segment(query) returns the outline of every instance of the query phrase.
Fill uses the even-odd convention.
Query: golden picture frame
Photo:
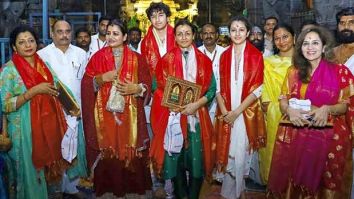
[[[65,87],[61,81],[57,81],[56,86],[57,90],[59,93],[58,98],[63,107],[64,111],[68,114],[75,114],[75,115],[80,113],[80,107],[79,105],[74,98],[70,95],[68,91]]]
[[[180,108],[188,104],[196,101],[200,98],[201,90],[201,86],[189,81],[177,78],[173,76],[168,76],[166,86],[165,85],[164,93],[162,101],[162,106],[164,106],[173,109]]]

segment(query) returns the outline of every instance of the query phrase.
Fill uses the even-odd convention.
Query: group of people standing
[[[198,48],[193,44],[197,33],[195,27],[187,20],[179,20],[174,28],[167,23],[171,13],[168,5],[161,3],[151,3],[146,13],[152,24],[140,44],[126,45],[128,30],[119,19],[100,18],[98,34],[91,37],[89,43],[82,42],[82,49],[71,44],[72,31],[70,23],[60,19],[53,24],[51,36],[54,42],[37,52],[38,37],[32,28],[24,26],[16,27],[9,38],[14,53],[12,59],[1,69],[0,78],[2,110],[6,119],[6,128],[13,147],[6,153],[13,176],[9,174],[7,194],[11,199],[61,197],[62,192],[80,197],[78,187],[83,179],[91,180],[96,198],[145,198],[160,197],[151,191],[156,184],[167,193],[167,197],[198,199],[203,183],[222,182],[220,197],[228,199],[244,198],[245,177],[249,175],[253,163],[259,165],[260,183],[267,184],[267,197],[272,198],[349,198],[352,180],[353,90],[353,75],[344,62],[353,59],[352,54],[334,53],[334,38],[328,30],[317,25],[304,29],[297,38],[292,28],[285,24],[265,24],[273,32],[267,36],[274,48],[267,47],[264,53],[248,39],[253,29],[245,17],[239,15],[230,19],[229,28],[231,43],[229,47],[224,48],[216,44],[218,35],[216,26],[210,23],[204,25],[200,34],[204,44]],[[202,88],[200,98],[174,110],[162,105],[167,80],[170,76],[197,84]],[[337,14],[338,23],[348,44],[337,48],[354,48],[354,8],[348,8]],[[70,95],[80,105],[81,113],[63,109],[56,85],[60,80]],[[168,134],[183,142],[178,145],[166,141]],[[89,39],[79,33],[75,35],[82,41]],[[169,152],[171,146],[178,149]],[[277,23],[277,19],[269,18]]]

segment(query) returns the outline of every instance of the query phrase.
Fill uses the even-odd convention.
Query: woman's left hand
[[[328,120],[329,112],[329,107],[326,105],[324,105],[319,108],[314,108],[314,110],[310,111],[309,115],[312,117],[312,121],[310,125],[310,126],[321,127],[327,126],[326,125]]]
[[[116,85],[118,91],[119,91],[121,95],[129,95],[136,94],[141,92],[141,87],[137,84],[135,84],[130,81],[126,79],[125,80],[124,82],[118,81],[117,87]]]
[[[194,115],[199,107],[199,106],[197,102],[193,102],[181,107],[182,111],[181,110],[181,114],[190,115]]]

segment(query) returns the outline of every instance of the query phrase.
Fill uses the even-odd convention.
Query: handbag
[[[167,128],[165,133],[163,146],[165,151],[167,151],[167,152],[170,157],[174,153],[180,153],[182,149],[183,145],[183,136],[181,127],[180,122],[180,117],[181,117],[180,113],[178,113],[170,112]]]
[[[9,150],[12,146],[12,144],[11,140],[8,136],[7,129],[7,119],[5,115],[4,115],[2,119],[3,124],[2,133],[0,135],[0,150],[1,152],[5,152]]]
[[[117,89],[116,84],[117,86],[117,80],[114,80],[114,81],[110,90],[110,95],[106,105],[106,110],[110,111],[111,112],[117,112],[122,113],[124,110],[125,104],[125,100],[124,98]]]

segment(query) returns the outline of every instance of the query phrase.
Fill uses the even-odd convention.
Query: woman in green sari
[[[11,168],[14,173],[14,177],[10,179],[10,198],[27,199],[39,199],[48,198],[47,184],[60,182],[63,172],[69,165],[62,157],[61,152],[61,142],[64,134],[67,128],[62,107],[57,98],[58,94],[54,84],[57,80],[48,67],[39,57],[36,53],[38,41],[38,38],[32,28],[25,26],[19,26],[13,30],[10,36],[10,44],[14,52],[12,58],[2,69],[0,76],[1,97],[2,103],[2,110],[6,116],[7,120],[7,131],[12,143],[12,147],[8,152],[10,159]]]

